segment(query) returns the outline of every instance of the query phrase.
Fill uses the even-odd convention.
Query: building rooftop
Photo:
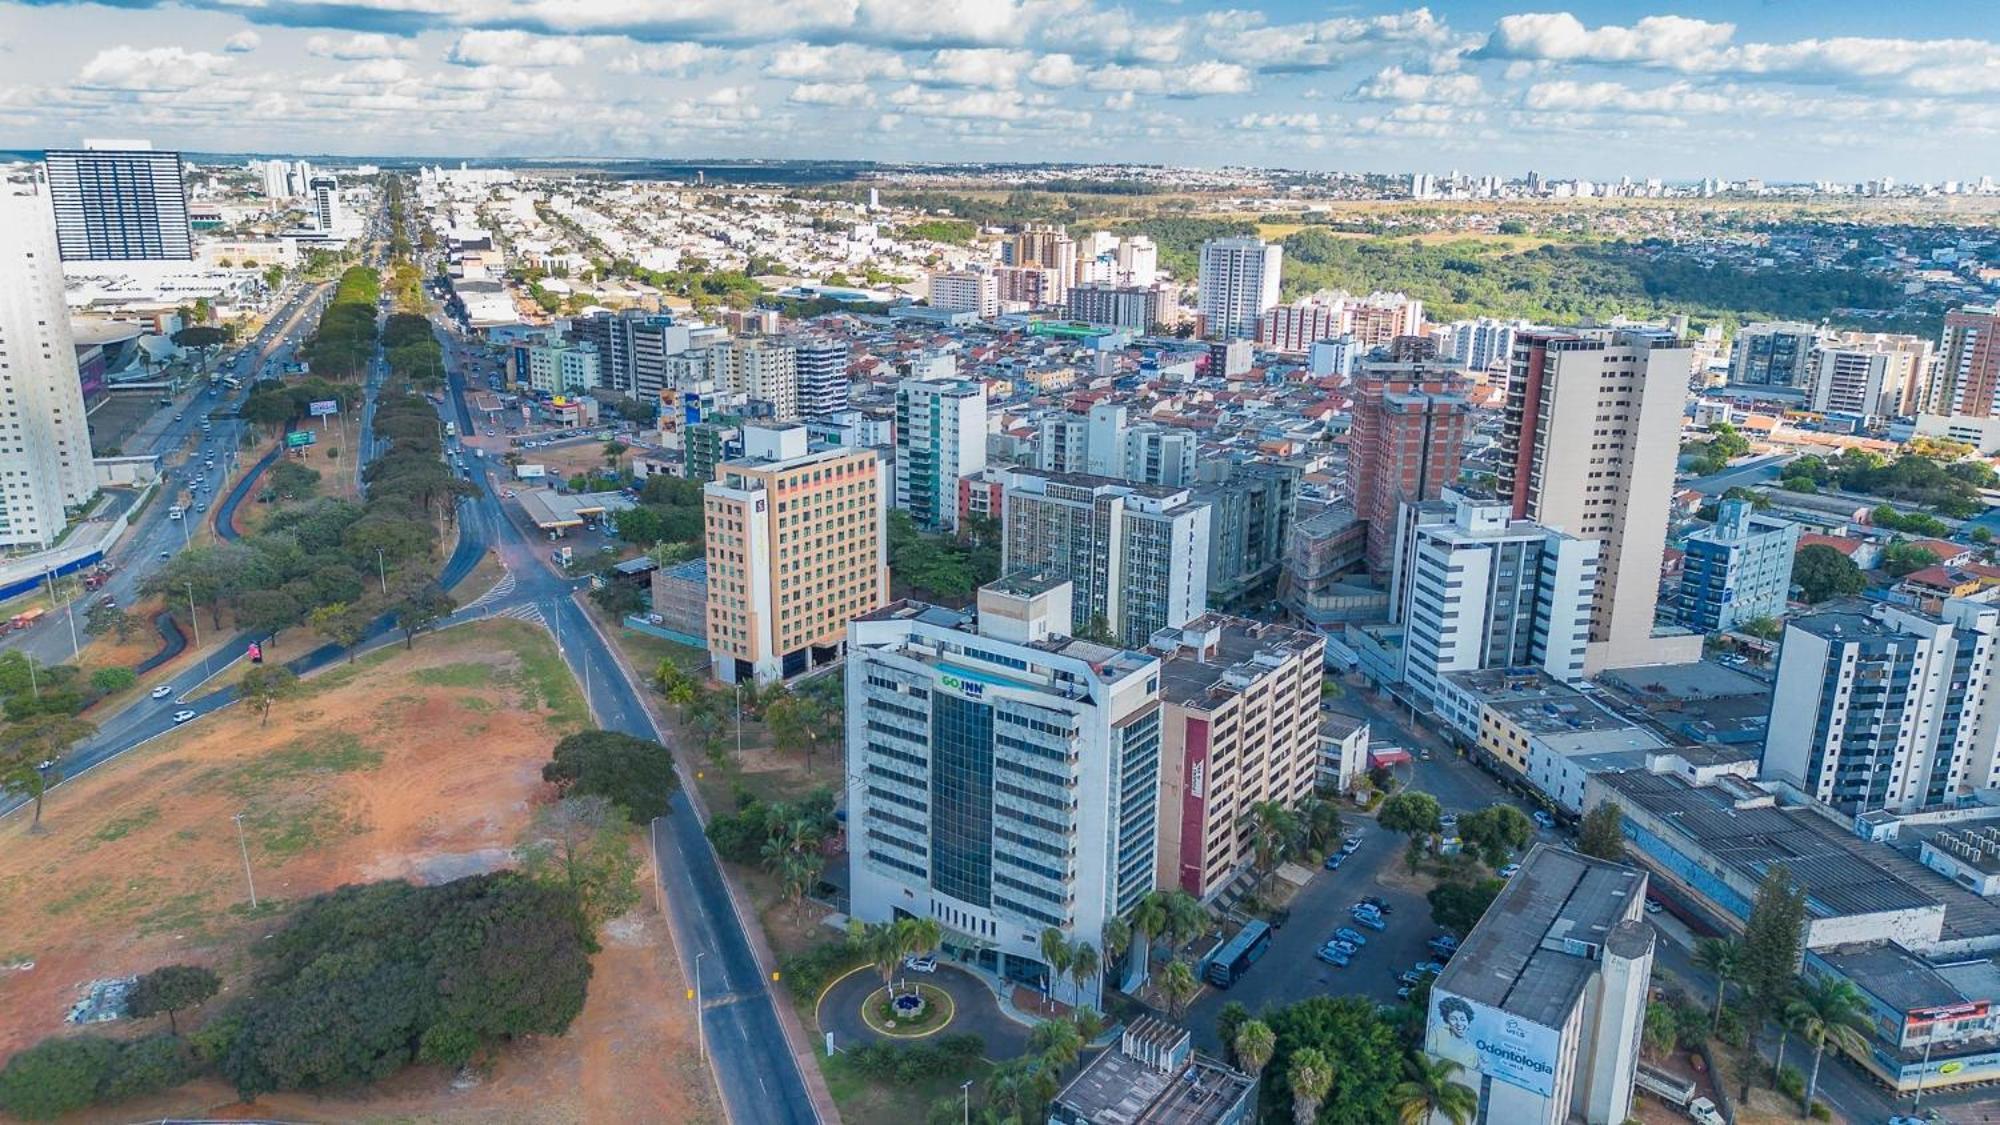
[[[952,609],[910,599],[901,599],[857,617],[855,621],[872,622],[913,621],[936,628],[958,631],[980,639],[983,647],[995,646],[1025,648],[1084,662],[1100,683],[1114,683],[1144,668],[1158,665],[1157,659],[1148,654],[1067,636],[1053,636],[1044,641],[1023,644],[986,637],[978,632],[976,615],[972,612]],[[928,661],[943,660],[942,656],[924,658]]]
[[[1951,826],[1910,827],[1905,834],[1914,837],[1919,844],[1929,846],[1953,862],[1990,876],[2000,873],[2000,829],[1988,824],[1969,825],[1955,824]]]
[[[1463,691],[1476,696],[1518,726],[1533,734],[1583,734],[1597,732],[1633,731],[1633,723],[1602,708],[1587,695],[1533,667],[1448,673],[1446,678]],[[1639,748],[1658,747],[1659,741],[1648,736]],[[1608,743],[1602,749],[1616,748]]]
[[[1646,876],[1639,870],[1538,843],[1439,976],[1436,987],[1545,1027],[1561,1028],[1599,965],[1594,947],[1650,940],[1650,929],[1635,936],[1620,929],[1644,891]]]
[[[1032,597],[1046,593],[1072,580],[1071,579],[1038,571],[1022,569],[1009,572],[986,584],[987,588],[1018,597]]]
[[[1324,641],[1315,634],[1279,625],[1210,612],[1176,629],[1162,629],[1153,636],[1151,647],[1162,655],[1161,686],[1162,701],[1211,710],[1299,655],[1324,649]]]
[[[1899,946],[1886,942],[1872,942],[1817,950],[1816,955],[1888,1006],[1899,1011],[1958,1003],[1969,998],[1958,986],[1940,974],[1937,969]]]
[[[1159,1069],[1120,1047],[1106,1050],[1075,1076],[1056,1098],[1053,1112],[1064,1120],[1088,1122],[1092,1125],[1212,1125],[1232,1118],[1256,1080],[1203,1055],[1190,1055],[1187,1063],[1172,1070]],[[1170,1037],[1186,1038],[1186,1032],[1151,1017],[1141,1017],[1126,1035],[1144,1037],[1142,1048],[1164,1053],[1172,1049]]]

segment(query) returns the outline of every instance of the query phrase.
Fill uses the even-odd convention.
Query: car
[[[1411,985],[1403,985],[1397,989],[1396,995],[1399,1000],[1409,1000],[1415,991],[1415,986]]]
[[[1699,1125],[1724,1125],[1724,1119],[1711,1099],[1699,1096],[1687,1105],[1688,1116]]]
[[[1339,869],[1346,857],[1346,853],[1342,852],[1336,852],[1327,856],[1323,863],[1324,869],[1331,871]]]
[[[1394,914],[1393,907],[1380,896],[1363,896],[1360,902],[1373,907],[1385,916]]]
[[[198,515],[207,511],[207,504],[204,502],[199,502],[195,504],[194,509]]]
[[[1458,947],[1459,942],[1455,936],[1448,934],[1441,934],[1429,940],[1427,944],[1434,954],[1443,959],[1448,960]]]
[[[172,692],[171,685],[163,685],[156,686],[150,693],[151,698],[156,700],[167,698]]]
[[[1342,842],[1342,852],[1350,854],[1359,849],[1362,844],[1362,837],[1356,835],[1346,837]]]
[[[1419,751],[1419,761],[1429,762],[1433,759],[1430,750],[1426,748]]]
[[[173,421],[179,421],[183,420],[184,415],[180,413],[176,413],[173,417]]]
[[[1387,924],[1381,917],[1371,914],[1356,914],[1353,919],[1357,924],[1379,932],[1387,930]]]
[[[1497,873],[1501,879],[1510,879],[1522,869],[1520,863],[1510,863],[1498,869]]]
[[[1645,912],[1651,914],[1656,914],[1661,912],[1663,908],[1661,904],[1656,900],[1648,898],[1645,903],[1644,908]]]
[[[1418,972],[1433,975],[1438,975],[1442,973],[1445,967],[1442,963],[1435,961],[1418,962],[1412,967]]]
[[[1356,930],[1348,927],[1342,927],[1334,931],[1333,937],[1360,946],[1366,944],[1366,938]]]
[[[158,553],[160,559],[168,559],[172,556],[170,551],[162,551]]]
[[[1439,819],[1440,827],[1445,830],[1448,835],[1450,830],[1453,829],[1458,825],[1458,818],[1457,814],[1448,812],[1441,815]]]
[[[1315,956],[1320,960],[1338,967],[1345,967],[1350,964],[1351,958],[1348,954],[1333,946],[1322,946],[1316,952]]]
[[[921,973],[934,973],[937,967],[937,962],[935,956],[911,956],[905,958],[903,964],[905,968],[911,971]]]
[[[176,712],[171,719],[176,725],[181,724],[191,720],[197,717],[197,713],[192,710],[184,709]]]
[[[1413,970],[1406,970],[1397,975],[1397,981],[1406,986],[1414,986],[1422,981],[1422,975]]]
[[[1336,948],[1351,957],[1359,952],[1359,946],[1354,943],[1336,939],[1325,943],[1327,947]]]
[[[1536,809],[1531,815],[1534,822],[1540,827],[1546,829],[1551,829],[1555,827],[1555,820],[1546,810]]]

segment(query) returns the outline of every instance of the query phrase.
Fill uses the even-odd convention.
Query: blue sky
[[[0,0],[0,148],[58,147],[91,136],[137,136],[184,149],[400,154],[1130,161],[1222,165],[1613,177],[1942,180],[2000,176],[2000,19],[1969,19],[1983,4],[1781,0],[1641,6],[1598,2],[1387,4],[1032,0],[122,0],[118,5]]]

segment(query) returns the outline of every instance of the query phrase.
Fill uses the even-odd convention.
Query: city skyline
[[[1476,174],[1684,178],[1975,180],[2000,168],[2000,130],[1989,109],[2000,88],[2000,41],[1969,38],[1947,11],[1885,11],[1854,3],[1741,11],[1713,2],[1643,9],[1583,2],[1548,11],[1486,3],[1357,6],[1330,14],[1284,0],[1243,9],[1205,2],[1131,10],[1086,0],[1044,0],[920,5],[900,0],[802,0],[740,12],[715,3],[559,7],[527,3],[466,8],[370,0],[337,4],[121,3],[109,37],[103,5],[0,2],[0,148],[62,148],[94,135],[150,135],[161,147],[200,151],[315,151],[333,155],[670,156],[925,160],[1064,160],[1385,171],[1457,168]]]

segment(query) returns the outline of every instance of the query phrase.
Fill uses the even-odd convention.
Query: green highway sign
[[[285,444],[287,449],[293,449],[314,444],[317,436],[311,431],[293,431],[286,435]]]

